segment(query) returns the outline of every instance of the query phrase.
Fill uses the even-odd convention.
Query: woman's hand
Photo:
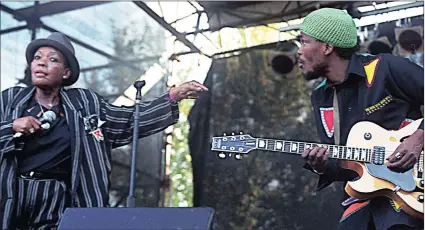
[[[185,99],[194,99],[198,98],[197,93],[200,92],[204,91],[208,91],[208,88],[207,88],[199,82],[193,80],[189,82],[186,82],[177,87],[171,89],[170,92],[170,99],[171,99],[175,101],[179,101]]]
[[[37,119],[31,116],[29,116],[25,117],[19,118],[13,121],[13,127],[12,125],[13,130],[15,133],[20,132],[26,135],[31,134],[41,129],[41,125],[42,123]]]

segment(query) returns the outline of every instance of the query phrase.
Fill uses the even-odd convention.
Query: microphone
[[[52,111],[48,111],[42,114],[44,115],[38,120],[43,123],[41,126],[44,129],[49,129],[50,127],[50,123],[51,123],[56,120],[56,113]],[[18,138],[22,136],[24,134],[20,132],[18,132],[13,135],[13,138]]]

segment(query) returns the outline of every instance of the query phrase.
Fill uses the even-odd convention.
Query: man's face
[[[316,79],[320,77],[323,77],[326,73],[325,55],[324,51],[325,51],[326,44],[322,42],[318,41],[314,38],[303,33],[301,33],[301,46],[298,50],[299,60],[299,68],[301,69],[306,80],[311,80]]]

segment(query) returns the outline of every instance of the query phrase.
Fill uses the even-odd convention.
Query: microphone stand
[[[136,96],[135,108],[134,119],[133,140],[132,151],[131,164],[130,175],[130,179],[129,194],[127,198],[127,207],[135,207],[135,198],[134,194],[135,186],[135,182],[136,160],[136,154],[138,143],[138,139],[139,117],[139,113],[140,107],[139,105],[141,101],[142,96],[141,95],[141,90],[144,85],[145,85],[145,81],[136,81],[133,86],[137,89]]]

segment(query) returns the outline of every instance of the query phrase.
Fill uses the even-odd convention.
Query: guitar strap
[[[334,137],[335,145],[339,145],[340,143],[340,125],[339,114],[338,99],[336,90],[334,87],[333,105],[333,110],[334,128]]]
[[[339,112],[338,99],[336,90],[334,87],[333,102],[333,109],[334,129],[334,139],[335,145],[339,145],[340,143],[340,127]],[[344,206],[349,206],[354,203],[358,201],[358,199],[353,197],[350,197],[341,203]],[[344,220],[348,215],[346,211],[350,209],[346,209],[343,216],[340,221]],[[352,214],[351,211],[350,214]]]

